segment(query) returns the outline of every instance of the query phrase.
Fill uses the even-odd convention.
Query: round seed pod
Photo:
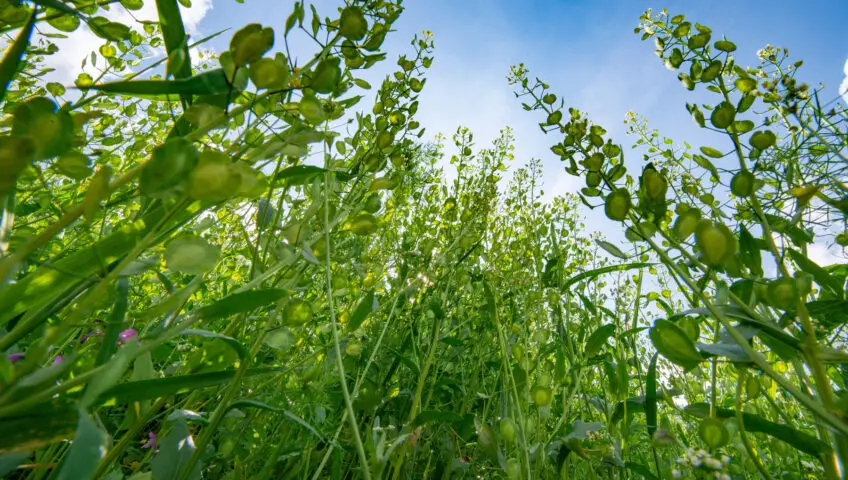
[[[629,194],[626,190],[620,189],[611,193],[606,197],[605,204],[605,215],[612,220],[618,221],[622,221],[626,219],[632,204],[632,202]]]
[[[500,436],[508,443],[514,443],[516,435],[515,432],[515,425],[510,417],[504,417],[499,424],[499,428]]]
[[[311,320],[313,315],[313,310],[311,304],[304,300],[295,298],[290,300],[286,306],[283,314],[285,323],[290,326],[299,326],[304,324]]]
[[[729,229],[729,228],[722,224],[716,224],[709,220],[705,219],[699,222],[695,230],[696,242],[703,255],[704,262],[711,266],[720,266],[726,262],[730,257],[736,253],[737,247],[737,242],[735,237]]]
[[[341,77],[340,58],[336,57],[331,57],[320,61],[311,75],[311,80],[308,86],[317,93],[326,94],[333,92],[339,84]]]
[[[742,198],[746,198],[753,194],[755,178],[751,172],[745,171],[740,171],[733,176],[730,183],[730,190],[735,195]]]
[[[770,305],[781,310],[792,310],[796,307],[800,296],[798,291],[796,279],[788,277],[785,277],[769,282],[766,293],[766,297]]]
[[[684,241],[695,232],[697,226],[701,218],[701,213],[698,209],[690,208],[678,216],[673,226],[673,232],[679,241]]]
[[[233,168],[229,156],[221,152],[213,151],[205,151],[200,153],[198,163],[191,173],[189,178],[187,192],[191,198],[198,200],[215,201],[222,201],[230,198],[237,194],[242,177],[240,173]]]
[[[357,215],[348,221],[345,226],[345,229],[359,235],[370,235],[377,231],[378,227],[378,222],[376,217],[369,213],[364,213]]]
[[[368,22],[363,12],[359,7],[353,6],[348,6],[342,10],[339,23],[339,32],[342,36],[351,41],[358,41],[365,37],[368,31]]]

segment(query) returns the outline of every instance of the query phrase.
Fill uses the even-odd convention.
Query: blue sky
[[[848,67],[848,0],[784,1],[708,0],[656,3],[628,0],[610,1],[560,0],[406,0],[404,12],[384,46],[390,60],[364,77],[374,85],[392,68],[398,55],[412,52],[409,41],[424,28],[435,33],[435,57],[421,101],[418,119],[427,129],[429,139],[439,131],[449,136],[461,125],[471,128],[478,147],[486,147],[502,128],[512,126],[516,139],[516,164],[533,157],[543,159],[548,196],[581,188],[582,180],[567,175],[548,147],[558,138],[543,135],[537,124],[540,116],[523,111],[506,80],[509,66],[522,62],[536,75],[544,79],[567,104],[588,112],[594,121],[606,127],[616,141],[628,145],[623,119],[629,110],[647,117],[650,126],[676,141],[698,145],[721,141],[697,128],[683,105],[700,97],[685,90],[653,53],[653,42],[643,42],[632,32],[643,10],[667,8],[671,14],[684,13],[689,20],[711,26],[715,38],[725,35],[738,45],[737,62],[743,65],[757,65],[756,51],[767,44],[789,48],[792,58],[806,61],[799,78],[813,85],[826,84],[824,98],[835,99]],[[258,22],[281,31],[294,2],[290,0],[245,0],[243,5],[231,0],[194,0],[194,6],[183,14],[195,39],[225,28],[238,28],[247,23]],[[617,232],[610,232],[611,223],[587,212],[587,226],[617,238]],[[73,55],[84,55],[88,42],[75,40],[67,56],[67,70],[80,63]],[[314,2],[321,15],[331,15],[343,0],[322,0]],[[230,32],[210,43],[215,51],[227,49]],[[294,45],[307,48],[302,57],[312,56],[311,46],[305,42]],[[145,7],[149,15],[156,15],[152,0]]]

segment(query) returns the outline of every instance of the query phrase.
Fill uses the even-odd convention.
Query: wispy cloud
[[[59,53],[46,57],[45,62],[47,66],[56,69],[47,76],[48,81],[53,81],[65,84],[72,84],[74,79],[83,71],[82,61],[106,42],[92,33],[84,21],[76,31],[66,34],[67,38],[49,39],[59,47]],[[158,21],[158,15],[155,3],[149,0],[140,10],[131,12],[119,6],[108,12],[102,12],[102,15],[111,20],[132,26],[137,25],[135,21]],[[190,8],[180,7],[184,24],[188,34],[194,36],[198,34],[200,24],[212,8],[212,0],[194,0]],[[46,33],[61,33],[45,24],[38,27]]]
[[[848,59],[846,59],[843,69],[845,76],[840,86],[839,92],[846,104],[848,104]]]

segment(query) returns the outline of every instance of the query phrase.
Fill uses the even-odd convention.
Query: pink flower
[[[58,356],[54,359],[53,363],[54,365],[60,363],[64,360],[63,356]]]
[[[154,450],[155,452],[157,443],[157,438],[156,433],[152,431],[148,433],[148,440],[143,444],[141,448],[150,448]]]
[[[118,344],[121,345],[126,343],[130,340],[136,338],[138,334],[137,330],[133,329],[128,329],[121,332],[119,336]]]
[[[7,356],[8,360],[14,363],[24,358],[24,353],[12,353],[14,354],[10,354]]]

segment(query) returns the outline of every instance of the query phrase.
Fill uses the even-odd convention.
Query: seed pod
[[[348,40],[355,41],[361,40],[368,33],[368,23],[364,14],[360,8],[355,6],[348,6],[342,10],[339,22],[339,33]]]
[[[183,181],[194,169],[198,162],[199,152],[191,142],[181,137],[177,137],[168,140],[163,144],[153,149],[150,160],[143,167],[140,178],[141,191],[146,195],[153,195],[170,189]]]
[[[272,28],[268,27],[263,27],[257,23],[247,25],[235,33],[232,38],[230,44],[230,50],[234,64],[238,67],[244,66],[257,61],[269,50],[273,47],[274,41],[274,32]]]
[[[598,187],[601,183],[602,179],[601,175],[597,172],[590,172],[592,171],[586,173],[586,183],[588,187],[593,188]]]
[[[382,206],[380,197],[378,193],[373,193],[366,199],[365,204],[363,209],[367,212],[372,214],[378,212]]]
[[[611,193],[606,197],[605,204],[605,213],[608,218],[617,221],[621,221],[625,220],[632,205],[632,202],[629,194],[626,190],[620,189]]]
[[[719,106],[714,109],[711,115],[711,122],[716,129],[724,130],[734,122],[736,111],[732,104],[722,102]]]
[[[305,96],[300,101],[298,105],[298,111],[305,119],[311,123],[316,124],[323,122],[326,118],[322,103],[314,96]]]
[[[542,385],[537,385],[533,387],[532,392],[531,392],[534,403],[539,406],[545,406],[550,405],[552,398],[552,392],[550,388],[546,386]]]
[[[737,242],[735,237],[729,229],[729,228],[722,224],[717,224],[707,219],[699,221],[695,231],[696,243],[701,251],[705,262],[711,266],[720,266],[726,262],[737,250]]]
[[[170,243],[167,247],[164,255],[168,269],[184,273],[195,275],[202,274],[214,267],[221,252],[200,236],[190,236],[176,239]]]
[[[339,84],[341,77],[340,58],[336,57],[323,59],[317,66],[311,75],[311,80],[308,86],[317,93],[326,94],[333,92]]]
[[[273,59],[269,58],[262,58],[250,65],[249,71],[251,80],[258,89],[280,90],[288,86],[290,78],[290,72],[284,57],[280,58]]]
[[[345,225],[345,229],[359,235],[370,235],[377,231],[378,227],[378,222],[375,216],[368,213],[363,213],[356,216]]]
[[[679,241],[684,241],[689,238],[690,235],[695,232],[697,226],[701,218],[701,212],[694,208],[690,208],[678,216],[673,226],[673,230],[675,235]]]
[[[769,282],[766,293],[766,297],[770,305],[781,310],[794,310],[800,297],[795,278],[784,277],[779,279]]]
[[[764,150],[776,144],[776,136],[773,132],[769,130],[759,131],[752,134],[748,142],[754,147],[760,150]]]
[[[729,440],[729,432],[722,421],[711,417],[704,418],[699,426],[699,434],[703,441],[712,449],[717,449],[727,444]]]
[[[516,458],[511,458],[506,461],[505,466],[505,472],[507,476],[510,480],[518,480],[521,476],[521,468],[520,463]]]
[[[645,169],[642,176],[643,184],[645,188],[645,192],[650,200],[664,200],[667,192],[668,184],[667,180],[663,176],[663,175],[654,169]]]
[[[58,171],[64,175],[76,180],[81,180],[86,178],[92,174],[91,161],[87,156],[80,152],[75,150],[71,150],[66,152],[56,160],[55,166]]]
[[[198,200],[215,201],[221,201],[231,198],[238,192],[242,177],[240,173],[233,168],[229,156],[221,152],[213,151],[205,151],[199,154],[198,164],[190,174],[187,192],[191,198]]]
[[[594,172],[598,172],[602,169],[604,161],[604,157],[601,153],[596,153],[586,158],[585,163],[587,170]]]
[[[504,417],[499,424],[499,428],[500,436],[508,443],[514,443],[515,439],[515,425],[510,417]]]
[[[290,326],[299,326],[304,324],[311,320],[313,315],[313,310],[311,304],[301,299],[291,299],[288,303],[283,313],[285,323]]]
[[[733,176],[730,183],[730,189],[733,194],[739,197],[744,198],[749,197],[753,192],[755,179],[753,173],[746,171],[740,171]]]

